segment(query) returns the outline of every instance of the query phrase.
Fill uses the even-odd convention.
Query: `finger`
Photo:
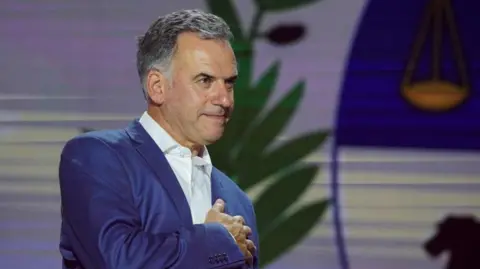
[[[245,257],[246,263],[250,266],[254,265],[253,264],[253,256],[251,252],[247,250],[245,254]]]
[[[253,256],[251,252],[250,252],[245,244],[241,244],[243,245],[239,245],[240,249],[244,256],[245,260],[245,261],[249,266],[253,265]]]
[[[237,241],[244,241],[247,237],[246,233],[244,231],[243,225],[236,223],[234,223],[231,225],[233,233],[236,235]]]
[[[219,216],[220,218],[220,222],[225,225],[230,225],[237,224],[233,221],[233,217],[225,213],[220,213]]]
[[[247,238],[246,243],[247,248],[251,253],[255,253],[256,251],[256,247],[253,241],[248,239]]]
[[[245,221],[243,217],[239,215],[235,216],[234,215],[233,220],[234,222],[239,223],[243,225],[245,224]]]
[[[217,199],[213,206],[212,205],[212,210],[219,212],[223,212],[225,207],[225,202],[221,199]]]
[[[245,226],[242,227],[242,232],[246,234],[247,236],[252,234],[252,231],[250,227],[245,225]]]

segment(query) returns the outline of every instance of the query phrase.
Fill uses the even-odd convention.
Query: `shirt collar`
[[[142,126],[151,137],[164,154],[180,155],[184,157],[187,156],[191,156],[191,151],[187,148],[182,146],[169,135],[147,112],[144,112],[139,121]],[[198,157],[201,159],[196,162],[200,165],[211,165],[212,163],[207,149],[204,145],[203,155]]]

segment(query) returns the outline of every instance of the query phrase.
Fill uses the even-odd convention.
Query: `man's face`
[[[233,50],[228,42],[216,40],[203,40],[193,33],[185,33],[180,35],[177,41],[178,48],[172,60],[171,83],[165,91],[163,104],[161,108],[169,125],[189,143],[200,145],[208,145],[220,139],[229,120],[233,109],[234,99],[233,87],[237,74],[236,61]]]

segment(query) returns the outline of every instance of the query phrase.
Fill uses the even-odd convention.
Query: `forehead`
[[[208,72],[218,76],[229,76],[236,75],[237,71],[237,65],[234,53],[228,41],[220,40],[209,40],[201,39],[196,33],[183,33],[178,37],[177,44],[177,49],[173,61],[181,65],[179,67],[188,69],[193,72]]]

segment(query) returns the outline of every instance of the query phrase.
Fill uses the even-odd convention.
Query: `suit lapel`
[[[136,149],[149,165],[151,169],[156,173],[156,178],[165,189],[175,206],[185,226],[191,226],[193,222],[191,217],[190,208],[182,189],[174,173],[162,151],[158,147],[152,139],[136,119],[127,129],[127,132],[132,140],[137,144]]]
[[[214,204],[217,199],[222,199],[225,203],[225,213],[229,214],[228,205],[229,204],[227,196],[221,180],[222,178],[222,174],[214,167],[213,166],[211,177],[211,181],[212,201],[212,205]]]

